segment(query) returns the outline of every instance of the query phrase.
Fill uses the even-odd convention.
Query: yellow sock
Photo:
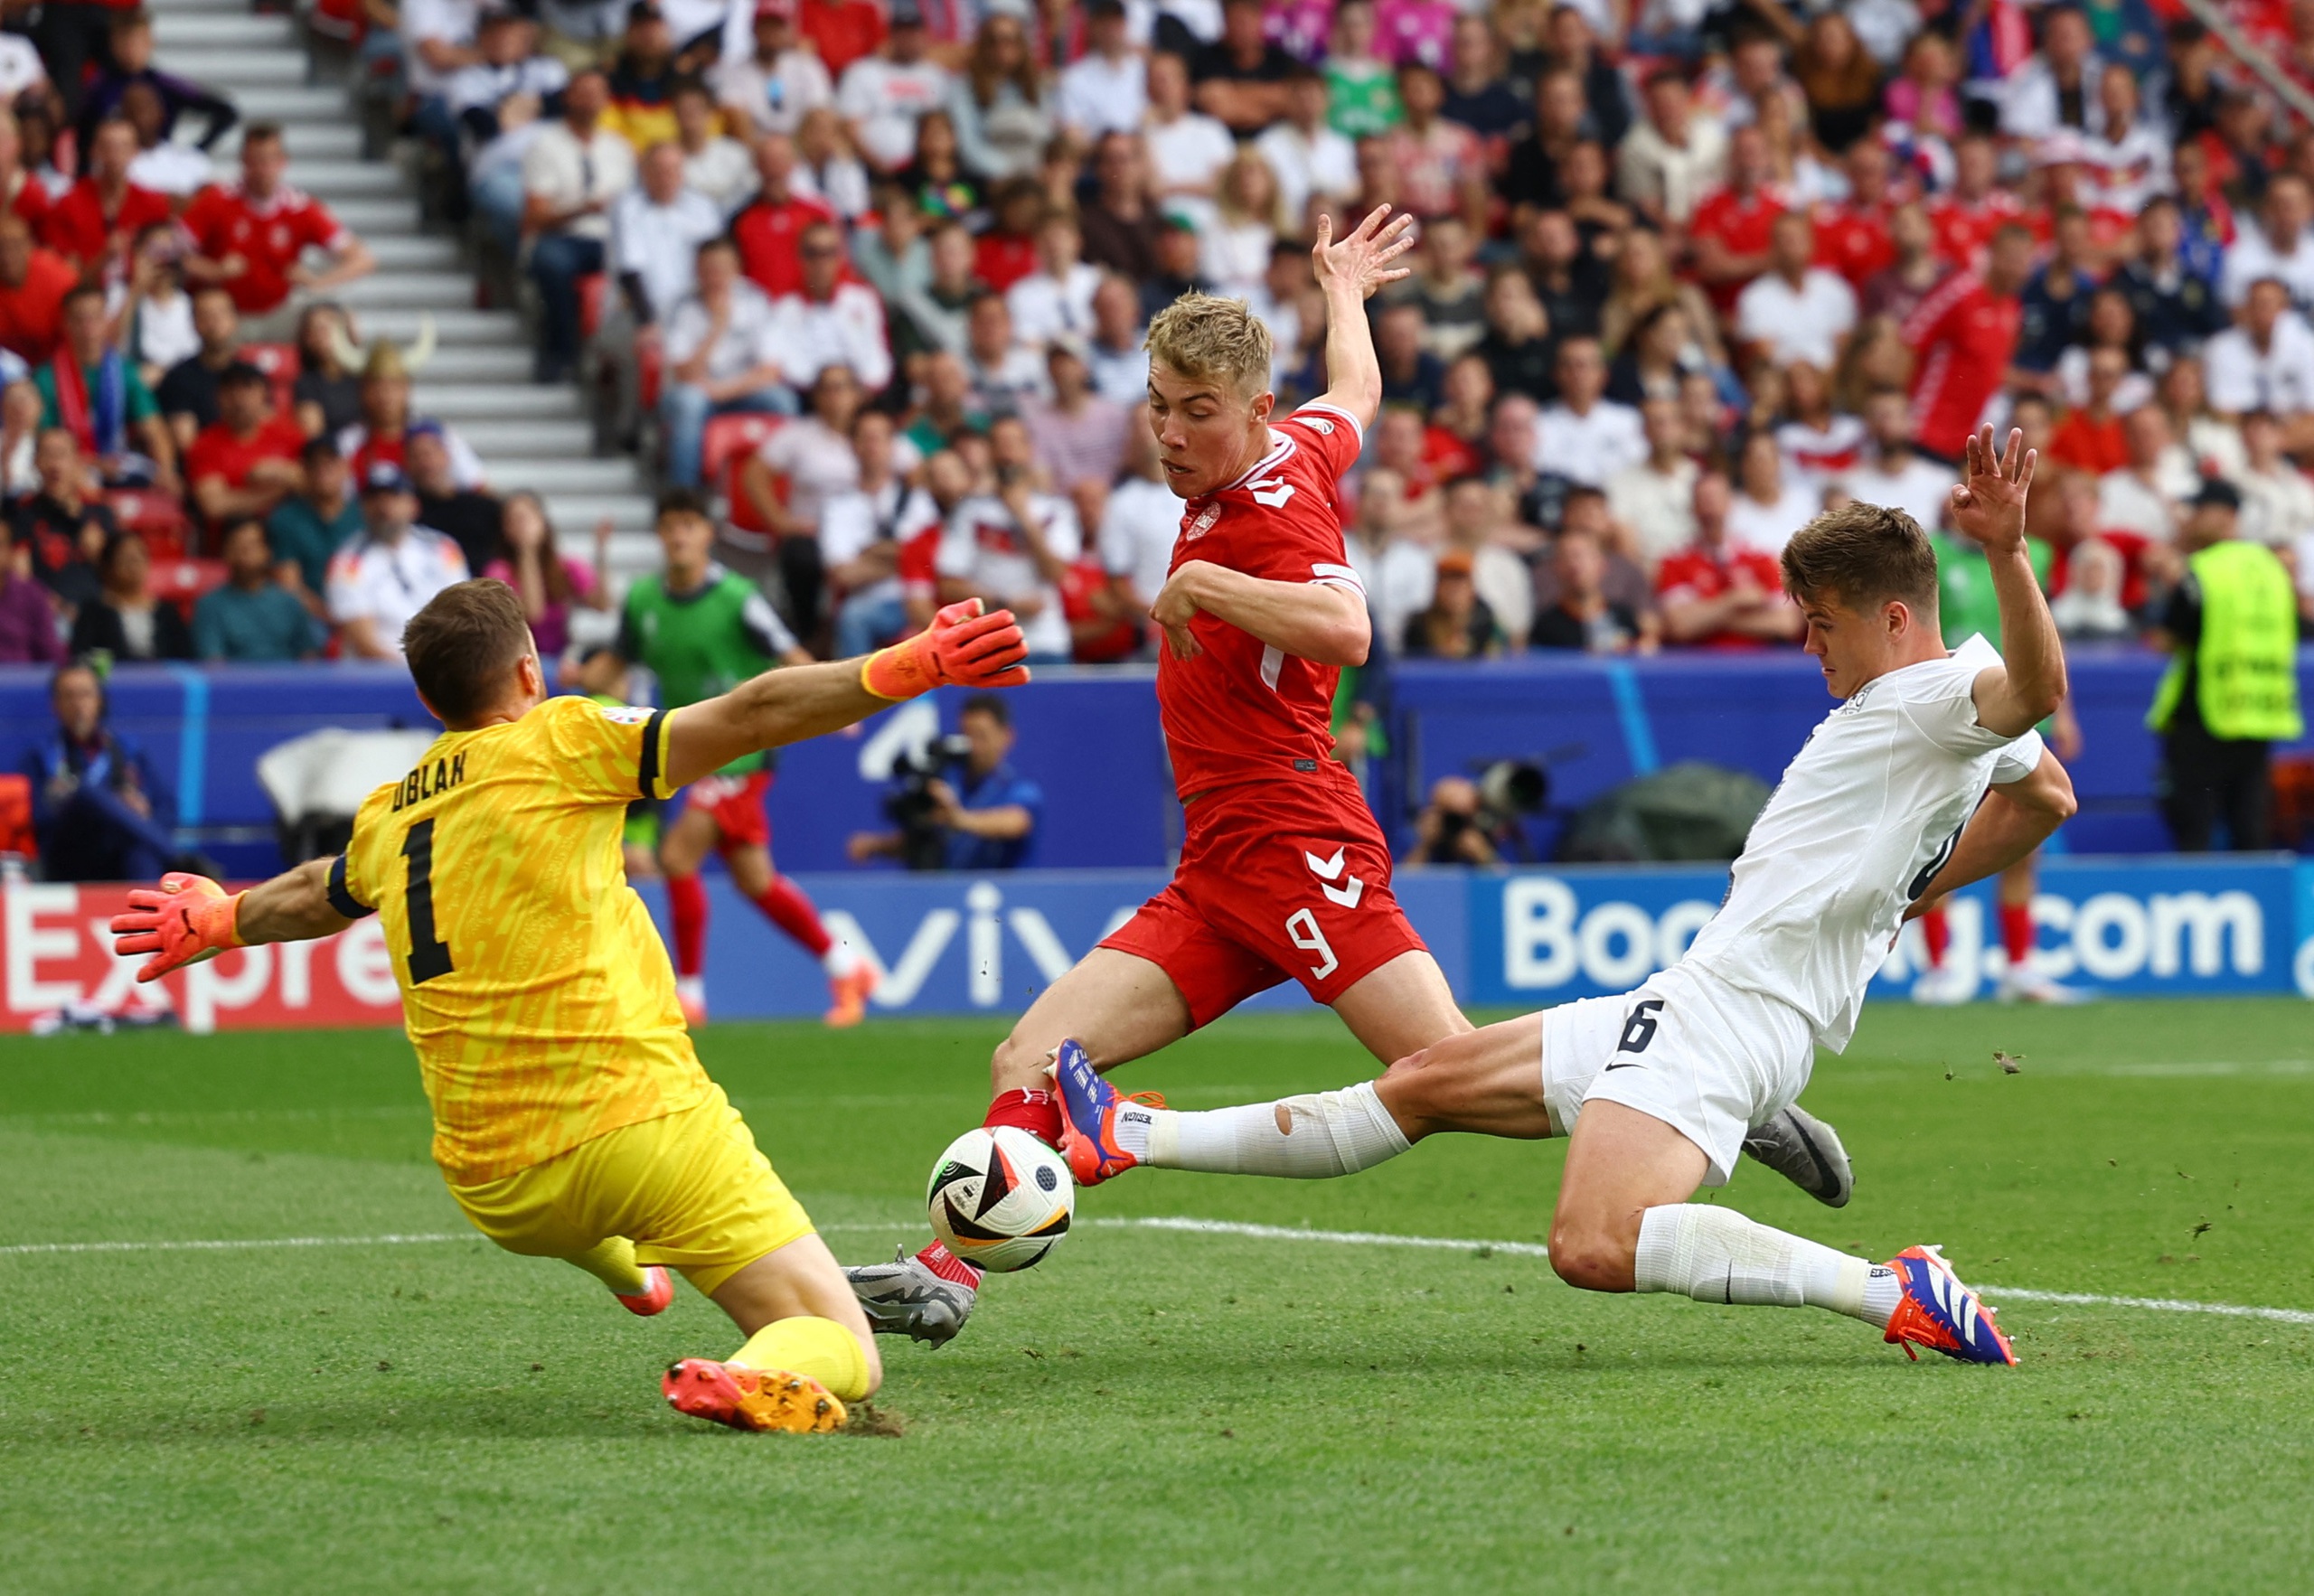
[[[604,1240],[587,1252],[569,1257],[566,1261],[591,1274],[615,1292],[623,1295],[639,1295],[645,1290],[646,1282],[641,1267],[637,1263],[633,1244],[626,1238],[616,1236]]]
[[[814,1317],[798,1317],[777,1320],[761,1329],[727,1361],[758,1370],[782,1370],[815,1379],[839,1400],[854,1401],[869,1394],[868,1366],[864,1351],[851,1332],[834,1321]]]

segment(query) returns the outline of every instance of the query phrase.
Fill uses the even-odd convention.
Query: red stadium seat
[[[229,580],[228,568],[222,560],[194,558],[155,559],[151,570],[151,592],[173,603],[190,619],[193,606],[202,596]]]
[[[745,460],[783,425],[784,418],[769,415],[744,414],[712,418],[707,422],[702,439],[702,481],[722,485],[729,501],[730,523],[738,530],[760,532],[767,530],[739,487],[739,473]],[[781,483],[783,502],[785,485]]]
[[[136,531],[144,537],[155,562],[185,555],[190,524],[181,504],[166,495],[141,489],[115,489],[104,494],[105,501],[124,530]]]

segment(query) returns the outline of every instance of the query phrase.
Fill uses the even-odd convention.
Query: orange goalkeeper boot
[[[675,1362],[663,1378],[663,1394],[678,1412],[738,1429],[822,1434],[842,1429],[848,1419],[844,1405],[816,1380],[785,1371],[763,1370],[702,1358]]]

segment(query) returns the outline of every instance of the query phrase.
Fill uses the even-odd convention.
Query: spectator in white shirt
[[[2314,305],[2314,236],[2309,236],[2309,223],[2314,211],[2306,180],[2293,173],[2283,172],[2270,180],[2259,210],[2257,226],[2242,228],[2226,251],[2220,276],[2220,296],[2229,306],[2241,306],[2253,284],[2270,278],[2281,282],[2301,314]]]
[[[2130,463],[2106,474],[2099,480],[2099,529],[2133,531],[2154,542],[2167,544],[2175,540],[2184,504],[2203,483],[2190,455],[2174,439],[2167,415],[2157,406],[2146,405],[2121,418]]]
[[[451,76],[444,90],[447,105],[470,148],[478,150],[498,137],[507,124],[519,125],[533,120],[548,98],[561,91],[569,81],[569,70],[553,57],[538,52],[536,23],[510,9],[488,13],[482,20],[477,59]]]
[[[1356,194],[1359,187],[1356,152],[1350,139],[1328,125],[1329,92],[1325,78],[1313,68],[1302,66],[1288,74],[1287,117],[1261,133],[1252,146],[1267,161],[1278,182],[1284,212],[1298,233],[1308,217],[1312,198],[1340,202]]]
[[[806,227],[798,242],[804,285],[801,293],[781,296],[773,306],[774,334],[785,382],[798,391],[811,387],[823,371],[842,364],[870,393],[880,392],[891,380],[895,365],[887,342],[884,308],[874,290],[862,283],[845,280],[842,234],[834,225],[823,222]]]
[[[751,197],[757,181],[753,154],[746,145],[719,131],[720,116],[714,101],[705,86],[694,78],[680,80],[671,91],[670,102],[677,127],[677,141],[682,152],[685,186],[712,201],[727,218]]]
[[[638,183],[616,198],[611,207],[612,257],[609,266],[641,342],[656,338],[664,317],[695,286],[695,265],[700,245],[724,233],[724,215],[710,199],[685,186],[682,149],[672,141],[653,146],[640,159]]]
[[[756,5],[752,26],[752,52],[738,60],[726,60],[710,71],[709,80],[720,103],[739,116],[756,133],[773,132],[795,135],[806,111],[834,104],[834,88],[825,66],[810,48],[798,45],[792,11],[786,4]]]
[[[565,91],[563,118],[541,130],[522,158],[524,197],[523,231],[531,240],[530,273],[541,294],[542,312],[537,376],[542,383],[566,380],[578,360],[580,331],[578,284],[580,277],[604,269],[610,203],[635,183],[635,154],[626,139],[599,125],[608,101],[607,80],[600,70],[588,70],[575,75]]]
[[[2284,454],[2285,433],[2276,418],[2265,411],[2252,411],[2241,418],[2241,431],[2248,460],[2247,466],[2231,475],[2243,498],[2238,529],[2243,539],[2281,549],[2293,549],[2301,535],[2314,531],[2314,483]]]
[[[1016,413],[1025,402],[1050,399],[1049,381],[1040,355],[1014,340],[1011,319],[1002,296],[984,289],[973,299],[966,317],[966,345],[963,360],[973,390],[973,408],[993,415]]]
[[[1069,494],[1085,480],[1106,485],[1116,475],[1123,460],[1131,410],[1092,391],[1083,340],[1067,334],[1054,338],[1047,347],[1046,364],[1053,398],[1049,402],[1030,399],[1021,407],[1034,443],[1035,460],[1055,493]]]
[[[1821,369],[1834,368],[1858,318],[1855,291],[1839,274],[1811,264],[1814,248],[1813,227],[1806,212],[1794,211],[1777,215],[1771,228],[1769,269],[1752,280],[1737,296],[1736,306],[1736,338],[1780,367],[1802,360]]]
[[[1081,550],[1082,536],[1074,509],[1066,499],[1033,490],[1033,449],[1026,426],[1016,417],[1006,417],[992,425],[989,441],[996,475],[996,492],[974,494],[960,503],[949,517],[936,560],[944,603],[979,596],[990,608],[1010,607],[1022,626],[1031,663],[1062,663],[1070,658],[1071,637],[1058,587]]]
[[[1146,109],[1145,64],[1132,44],[1123,0],[1090,0],[1086,6],[1086,52],[1058,75],[1055,108],[1060,126],[1089,147],[1103,133],[1137,131]]]
[[[1180,55],[1160,51],[1150,57],[1148,68],[1149,108],[1144,131],[1144,144],[1153,195],[1165,209],[1188,215],[1201,228],[1212,220],[1211,200],[1221,174],[1237,154],[1237,144],[1224,123],[1190,108],[1189,70]]]
[[[1559,397],[1538,419],[1534,470],[1598,488],[1615,472],[1643,460],[1650,452],[1638,410],[1604,399],[1606,368],[1597,338],[1579,335],[1561,341],[1554,368]]]
[[[442,98],[452,78],[463,69],[477,64],[481,58],[476,43],[482,0],[403,0],[399,8],[400,30],[404,46],[404,72],[409,89],[422,99]]]
[[[1118,584],[1120,599],[1128,609],[1145,614],[1165,584],[1182,521],[1182,501],[1163,480],[1145,408],[1136,407],[1128,412],[1124,454],[1124,474],[1108,494],[1097,536],[1103,566]]]
[[[1093,297],[1094,331],[1086,351],[1095,391],[1116,402],[1129,406],[1146,402],[1149,358],[1143,344],[1145,327],[1140,317],[1138,292],[1127,279],[1115,274],[1105,274]]]
[[[870,210],[871,200],[867,168],[846,146],[841,120],[831,108],[818,108],[805,115],[795,140],[797,161],[792,178],[795,193],[824,202],[847,226]]]
[[[831,497],[823,506],[818,536],[825,580],[836,597],[834,642],[837,658],[859,658],[911,629],[899,564],[903,548],[942,522],[942,512],[928,488],[912,486],[897,465],[896,451],[905,447],[912,457],[914,447],[897,438],[893,419],[886,411],[862,408],[852,421],[851,440],[859,473],[858,486]]]
[[[967,174],[992,186],[1011,178],[1035,175],[1054,127],[1042,80],[1028,46],[1024,7],[1018,12],[991,8],[983,14],[964,70],[949,85],[944,102],[956,134],[959,159]]]
[[[1865,457],[1836,477],[1839,484],[1857,502],[1902,510],[1912,515],[1924,530],[1934,531],[1941,524],[1954,477],[1952,468],[1932,462],[1916,453],[1913,445],[1913,423],[1910,404],[1903,391],[1887,388],[1867,397],[1862,416],[1866,431]]]
[[[1698,467],[1684,452],[1685,423],[1677,399],[1651,399],[1639,408],[1649,454],[1643,460],[1612,474],[1605,483],[1609,512],[1616,526],[1619,549],[1644,569],[1652,571],[1665,556],[1687,546],[1695,538],[1694,491]]]
[[[1617,191],[1655,225],[1683,225],[1691,219],[1698,203],[1720,180],[1726,158],[1727,136],[1720,122],[1696,110],[1684,70],[1664,66],[1649,76],[1645,90],[1646,117],[1627,134],[1616,151]]]
[[[2168,192],[2174,186],[2169,141],[2163,128],[2144,114],[2140,87],[2131,67],[2114,61],[2104,65],[2098,80],[2099,105],[2093,130],[2083,141],[2081,152],[2093,206],[2135,217],[2154,195]]]
[[[344,656],[355,659],[397,661],[402,657],[401,634],[408,623],[437,593],[469,577],[466,562],[456,541],[438,531],[415,525],[419,501],[400,466],[381,461],[371,465],[360,487],[365,531],[338,551],[327,565],[326,604]]]
[[[2252,284],[2236,315],[2236,325],[2213,337],[2203,350],[2204,374],[2210,408],[2225,417],[2262,409],[2291,421],[2314,410],[2314,331],[2290,305],[2289,289],[2280,278],[2269,277]]]
[[[2102,63],[2093,50],[2093,36],[2084,13],[2073,6],[2049,6],[2042,47],[2003,83],[1994,84],[2002,134],[2021,141],[2037,141],[2065,127],[2084,130],[2092,116]],[[2075,113],[2068,117],[2065,108],[2070,99]]]
[[[1212,291],[1227,297],[1247,298],[1263,287],[1283,219],[1277,180],[1264,157],[1251,148],[1241,149],[1224,170],[1217,192],[1213,217],[1199,239],[1199,276],[1212,286]]]
[[[1736,543],[1777,555],[1792,536],[1822,509],[1821,498],[1805,482],[1785,477],[1783,452],[1773,432],[1759,427],[1747,435],[1738,463],[1738,483],[1727,517],[1728,534]]]
[[[1081,259],[1082,234],[1075,217],[1058,211],[1049,213],[1039,227],[1037,238],[1038,269],[1016,282],[1004,292],[1016,338],[1026,344],[1041,345],[1064,333],[1090,338],[1095,330],[1094,298],[1103,278],[1099,269]]]
[[[776,344],[773,307],[765,294],[742,276],[736,246],[720,236],[699,246],[695,260],[696,287],[667,315],[663,336],[667,367],[658,414],[666,445],[668,477],[672,485],[696,489],[701,483],[702,437],[707,420],[714,415],[738,412],[794,412],[794,399],[780,384],[782,354]]]
[[[925,55],[927,34],[919,11],[912,5],[895,8],[884,49],[851,63],[838,86],[836,104],[862,156],[880,172],[896,173],[914,160],[918,121],[945,99],[949,81],[948,70]]]

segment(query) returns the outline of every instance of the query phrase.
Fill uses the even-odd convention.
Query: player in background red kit
[[[1391,263],[1411,248],[1411,219],[1380,207],[1338,243],[1321,216],[1312,258],[1327,304],[1327,391],[1284,418],[1274,417],[1269,333],[1242,302],[1190,293],[1150,323],[1149,417],[1165,480],[1186,502],[1168,578],[1150,612],[1166,636],[1156,681],[1161,716],[1186,822],[1181,858],[1171,885],[1039,997],[994,1054],[989,1126],[1015,1125],[1058,1147],[1064,1129],[1049,1072],[1058,1049],[1073,1041],[1101,1072],[1167,1047],[1256,994],[1291,978],[1339,1014],[1356,1038],[1386,1065],[1470,1028],[1441,970],[1394,897],[1389,848],[1353,775],[1331,758],[1331,708],[1340,668],[1365,662],[1372,639],[1365,594],[1345,555],[1336,490],[1381,401],[1381,376],[1362,302],[1379,286],[1410,274]],[[937,1342],[952,1337],[970,1310],[980,1272],[934,1243],[910,1258],[846,1272],[876,1328]],[[1080,1185],[1105,1178],[1105,1167],[1072,1159]],[[1378,1103],[1376,1134],[1397,1134]],[[1842,1158],[1837,1201],[1848,1195]]]

